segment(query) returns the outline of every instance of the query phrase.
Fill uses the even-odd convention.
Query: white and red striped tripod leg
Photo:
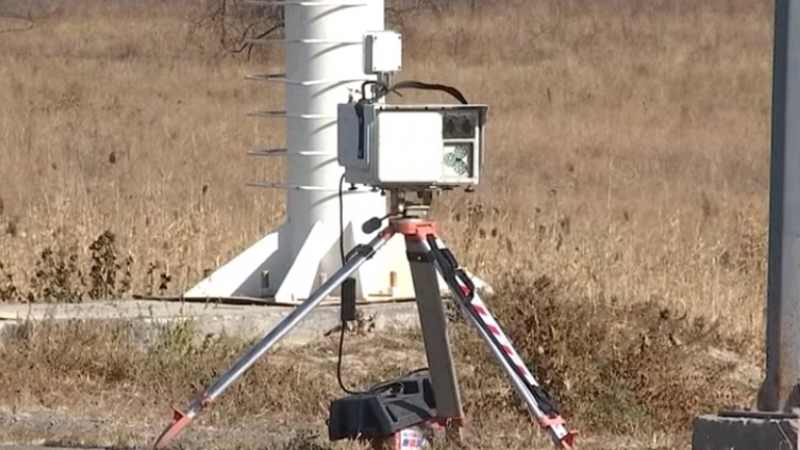
[[[436,235],[427,236],[425,243],[430,250],[431,260],[440,274],[447,283],[465,315],[476,328],[488,345],[491,352],[509,378],[518,394],[526,404],[530,412],[541,426],[547,430],[554,443],[563,449],[572,449],[577,432],[567,430],[566,423],[556,405],[528,369],[501,328],[479,296],[469,278],[459,266],[451,252]]]

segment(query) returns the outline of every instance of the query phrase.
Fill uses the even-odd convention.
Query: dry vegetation
[[[436,207],[445,237],[464,264],[494,284],[500,293],[490,300],[499,318],[577,423],[591,433],[645,436],[685,432],[694,413],[751,401],[762,356],[769,141],[772,8],[769,0],[511,1],[474,2],[475,8],[403,13],[404,77],[456,85],[470,100],[492,105],[486,180],[475,195],[446,195]],[[32,29],[0,35],[0,301],[72,301],[140,293],[178,293],[282,221],[283,194],[244,187],[247,180],[282,177],[280,163],[247,160],[246,148],[283,142],[281,123],[244,117],[247,110],[283,104],[281,87],[245,82],[243,76],[281,68],[278,50],[254,49],[250,59],[221,47],[219,30],[197,21],[205,11],[177,3],[147,2],[140,6],[85,1],[35,22]],[[65,329],[25,329],[0,352],[0,405],[21,409],[72,406],[76,411],[132,412],[141,419],[164,418],[165,407],[176,400],[180,404],[228,364],[245,344],[225,341],[198,347],[173,330],[152,350],[128,348],[126,327],[72,325]],[[333,341],[311,345],[302,364],[279,364],[286,356],[279,352],[235,387],[207,420],[220,426],[235,419],[322,423],[326,399],[335,394]],[[496,433],[495,448],[515,448],[514,428],[526,419],[484,353],[472,351],[474,338],[456,323],[460,370],[471,417]],[[393,353],[351,374],[350,382],[367,383],[404,370],[419,353],[405,337],[382,338]],[[515,416],[510,427],[498,428],[499,406]],[[0,27],[19,28],[18,20],[0,21]]]

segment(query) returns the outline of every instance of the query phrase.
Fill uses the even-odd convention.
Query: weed
[[[5,270],[4,264],[0,261],[0,302],[6,302],[15,303],[21,301],[24,297],[17,287],[14,282],[13,275]]]
[[[34,271],[27,285],[15,282],[13,274],[0,262],[0,301],[11,302],[25,301],[50,303],[54,302],[77,303],[87,298],[93,299],[119,298],[130,291],[133,260],[130,254],[120,262],[114,234],[106,230],[92,242],[88,245],[89,261],[82,261],[78,249],[61,246],[55,248],[47,247],[42,250],[34,264]]]
[[[132,256],[128,255],[122,262],[118,262],[118,251],[115,244],[115,235],[106,229],[89,247],[92,261],[89,272],[90,286],[88,294],[91,299],[118,298],[129,291],[131,283],[131,269],[133,262]],[[122,271],[122,279],[118,280],[117,276]]]
[[[62,249],[54,250],[48,247],[41,252],[40,259],[36,261],[34,274],[30,281],[32,291],[28,294],[30,298],[45,302],[58,302],[73,303],[82,301],[84,294],[81,286],[85,283],[82,271],[79,267],[77,254],[68,252]]]

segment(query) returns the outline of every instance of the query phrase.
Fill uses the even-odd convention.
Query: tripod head
[[[383,217],[374,217],[365,222],[362,226],[362,231],[366,234],[370,234],[380,229],[384,220],[389,219],[409,218],[424,219],[428,217],[433,198],[437,191],[430,189],[415,190],[393,189],[388,189],[383,192],[388,193],[390,200],[389,214]]]

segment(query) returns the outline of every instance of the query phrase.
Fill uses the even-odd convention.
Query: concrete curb
[[[149,343],[163,328],[164,324],[192,321],[200,340],[209,334],[217,335],[221,334],[246,339],[255,339],[263,336],[295,308],[288,306],[215,304],[195,302],[161,301],[147,300],[111,300],[68,304],[0,304],[0,344],[6,343],[16,328],[25,323],[60,322],[79,320],[125,321],[137,324],[136,338]],[[337,327],[340,322],[338,305],[321,305],[313,310],[292,330],[281,340],[279,344],[303,344],[318,338]],[[365,318],[370,318],[376,329],[418,326],[417,305],[413,302],[358,305]]]

